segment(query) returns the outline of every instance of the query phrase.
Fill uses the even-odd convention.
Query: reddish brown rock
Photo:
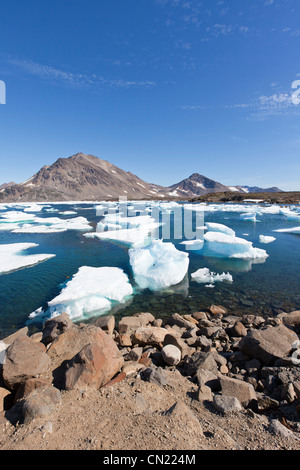
[[[13,404],[13,397],[12,399],[13,394],[8,390],[4,388],[0,387],[0,412],[10,409]]]
[[[16,389],[20,384],[31,378],[37,377],[45,372],[50,367],[50,358],[37,344],[32,342],[27,336],[20,336],[6,349],[6,359],[3,368],[3,378],[4,382],[9,389],[12,390]]]
[[[62,334],[70,328],[74,326],[73,322],[70,319],[68,313],[62,313],[62,314],[46,321],[43,327],[43,333],[42,342],[46,345],[52,342],[58,338]]]
[[[100,345],[99,343],[92,343],[83,347],[83,349],[71,360],[65,376],[65,388],[68,390],[76,388],[81,388],[86,386],[98,389],[109,382],[120,370],[124,363],[123,357],[118,354],[118,350],[114,350],[114,354],[109,354],[104,344]],[[113,349],[111,343],[108,349]],[[109,340],[111,338],[104,333]]]
[[[105,357],[111,358],[112,360],[116,359],[118,364],[120,362],[120,368],[122,367],[124,360],[115,342],[110,335],[106,333],[100,328],[92,324],[88,325],[83,325],[75,326],[59,336],[57,340],[49,347],[48,354],[51,359],[51,369],[55,374],[55,385],[59,388],[64,387],[65,381],[65,364],[72,360],[84,347],[95,342],[104,353]]]
[[[112,335],[115,327],[115,317],[113,316],[100,316],[94,323],[94,324],[104,330],[107,334]]]
[[[37,378],[33,378],[27,380],[20,385],[17,390],[15,396],[14,401],[15,403],[19,400],[24,398],[34,390],[40,387],[44,387],[52,385],[50,383],[42,379]]]
[[[136,330],[133,336],[133,342],[134,344],[138,344],[142,346],[145,345],[149,345],[160,346],[163,344],[166,334],[168,334],[168,330],[164,328],[147,326],[149,327],[141,327]]]

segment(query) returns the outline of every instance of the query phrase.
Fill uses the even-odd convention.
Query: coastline
[[[74,324],[65,313],[46,322],[42,331],[29,337],[26,327],[1,341],[6,344],[6,357],[1,373],[1,403],[5,409],[1,412],[0,425],[2,429],[0,449],[40,449],[165,450],[300,449],[300,391],[299,344],[300,311],[268,319],[253,315],[233,316],[224,307],[213,305],[206,311],[185,315],[172,314],[168,319],[156,319],[149,312],[122,318],[116,326],[114,316],[99,317],[92,324]]]

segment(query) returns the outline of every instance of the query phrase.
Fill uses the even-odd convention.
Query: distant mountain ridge
[[[92,155],[78,153],[67,158],[59,158],[51,165],[46,165],[30,178],[21,184],[9,183],[0,185],[0,202],[19,202],[87,200],[107,200],[118,199],[121,195],[130,199],[186,199],[211,193],[231,191],[238,192],[249,192],[253,189],[257,192],[267,191],[260,188],[251,188],[247,186],[227,186],[197,173],[193,174],[180,182],[169,187],[165,187],[144,181],[131,172],[127,172],[108,162]],[[281,192],[279,188],[271,188],[273,192]]]

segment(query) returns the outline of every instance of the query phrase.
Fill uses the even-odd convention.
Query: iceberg
[[[212,272],[207,268],[202,268],[200,269],[199,269],[195,272],[191,274],[191,278],[197,282],[200,283],[205,283],[210,284],[210,286],[216,282],[221,282],[225,281],[229,282],[233,282],[232,274],[228,273],[224,273],[220,274]]]
[[[292,228],[288,228],[273,230],[275,232],[287,233],[300,234],[300,227],[294,227]]]
[[[13,233],[57,233],[69,230],[93,230],[89,223],[87,219],[83,217],[78,217],[64,220],[56,217],[42,218],[38,218],[36,217],[32,224],[25,224],[20,227],[19,226],[13,230]]]
[[[240,219],[245,221],[249,221],[256,222],[256,213],[242,213],[244,214],[240,214]]]
[[[151,230],[146,227],[140,227],[136,228],[124,229],[87,233],[83,234],[85,238],[96,238],[102,240],[106,240],[118,243],[135,248],[139,248],[147,246],[151,243]]]
[[[225,225],[218,223],[206,222],[206,226],[209,231],[219,232],[224,233],[231,236],[235,236],[235,232],[230,228]]]
[[[176,249],[172,243],[165,243],[161,240],[153,240],[151,244],[146,248],[132,249],[129,250],[129,256],[130,262],[134,276],[136,282],[141,289],[149,289],[153,291],[157,291],[178,284],[183,280],[187,273],[189,264],[189,257],[188,253],[182,252]]]
[[[95,267],[81,266],[78,271],[62,290],[60,294],[48,303],[48,308],[45,312],[40,308],[30,314],[29,318],[33,319],[39,316],[54,317],[64,312],[68,313],[72,320],[77,320],[91,317],[97,315],[102,315],[108,312],[112,307],[118,303],[123,303],[133,294],[133,290],[128,278],[122,269],[115,267]]]
[[[204,246],[204,254],[208,256],[212,256],[232,258],[251,259],[264,259],[268,257],[268,255],[265,250],[253,247],[252,242],[246,240],[238,237],[234,237],[226,234],[215,232],[207,232],[204,236],[205,243]]]
[[[29,221],[34,222],[35,220],[35,216],[31,214],[26,213],[19,211],[10,211],[1,215],[0,223],[4,223],[8,221],[12,223],[29,222]],[[5,219],[6,220],[1,220],[1,219]]]
[[[259,242],[264,244],[268,244],[273,242],[277,239],[275,237],[269,236],[259,235]]]
[[[22,253],[30,248],[37,247],[38,245],[34,243],[16,243],[12,244],[6,244],[0,245],[0,274],[8,273],[23,268],[32,266],[36,264],[47,260],[55,256],[54,254],[35,254],[29,255]]]

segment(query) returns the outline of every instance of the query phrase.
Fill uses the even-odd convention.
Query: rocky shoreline
[[[164,320],[155,318],[150,312],[122,318],[117,325],[113,316],[100,317],[92,324],[74,324],[65,313],[45,323],[42,332],[29,336],[26,327],[1,340],[3,364],[0,371],[0,449],[179,449],[300,449],[300,311],[285,313],[269,319],[253,315],[235,316],[228,313],[225,307],[212,305],[208,310],[187,315],[174,314]]]

